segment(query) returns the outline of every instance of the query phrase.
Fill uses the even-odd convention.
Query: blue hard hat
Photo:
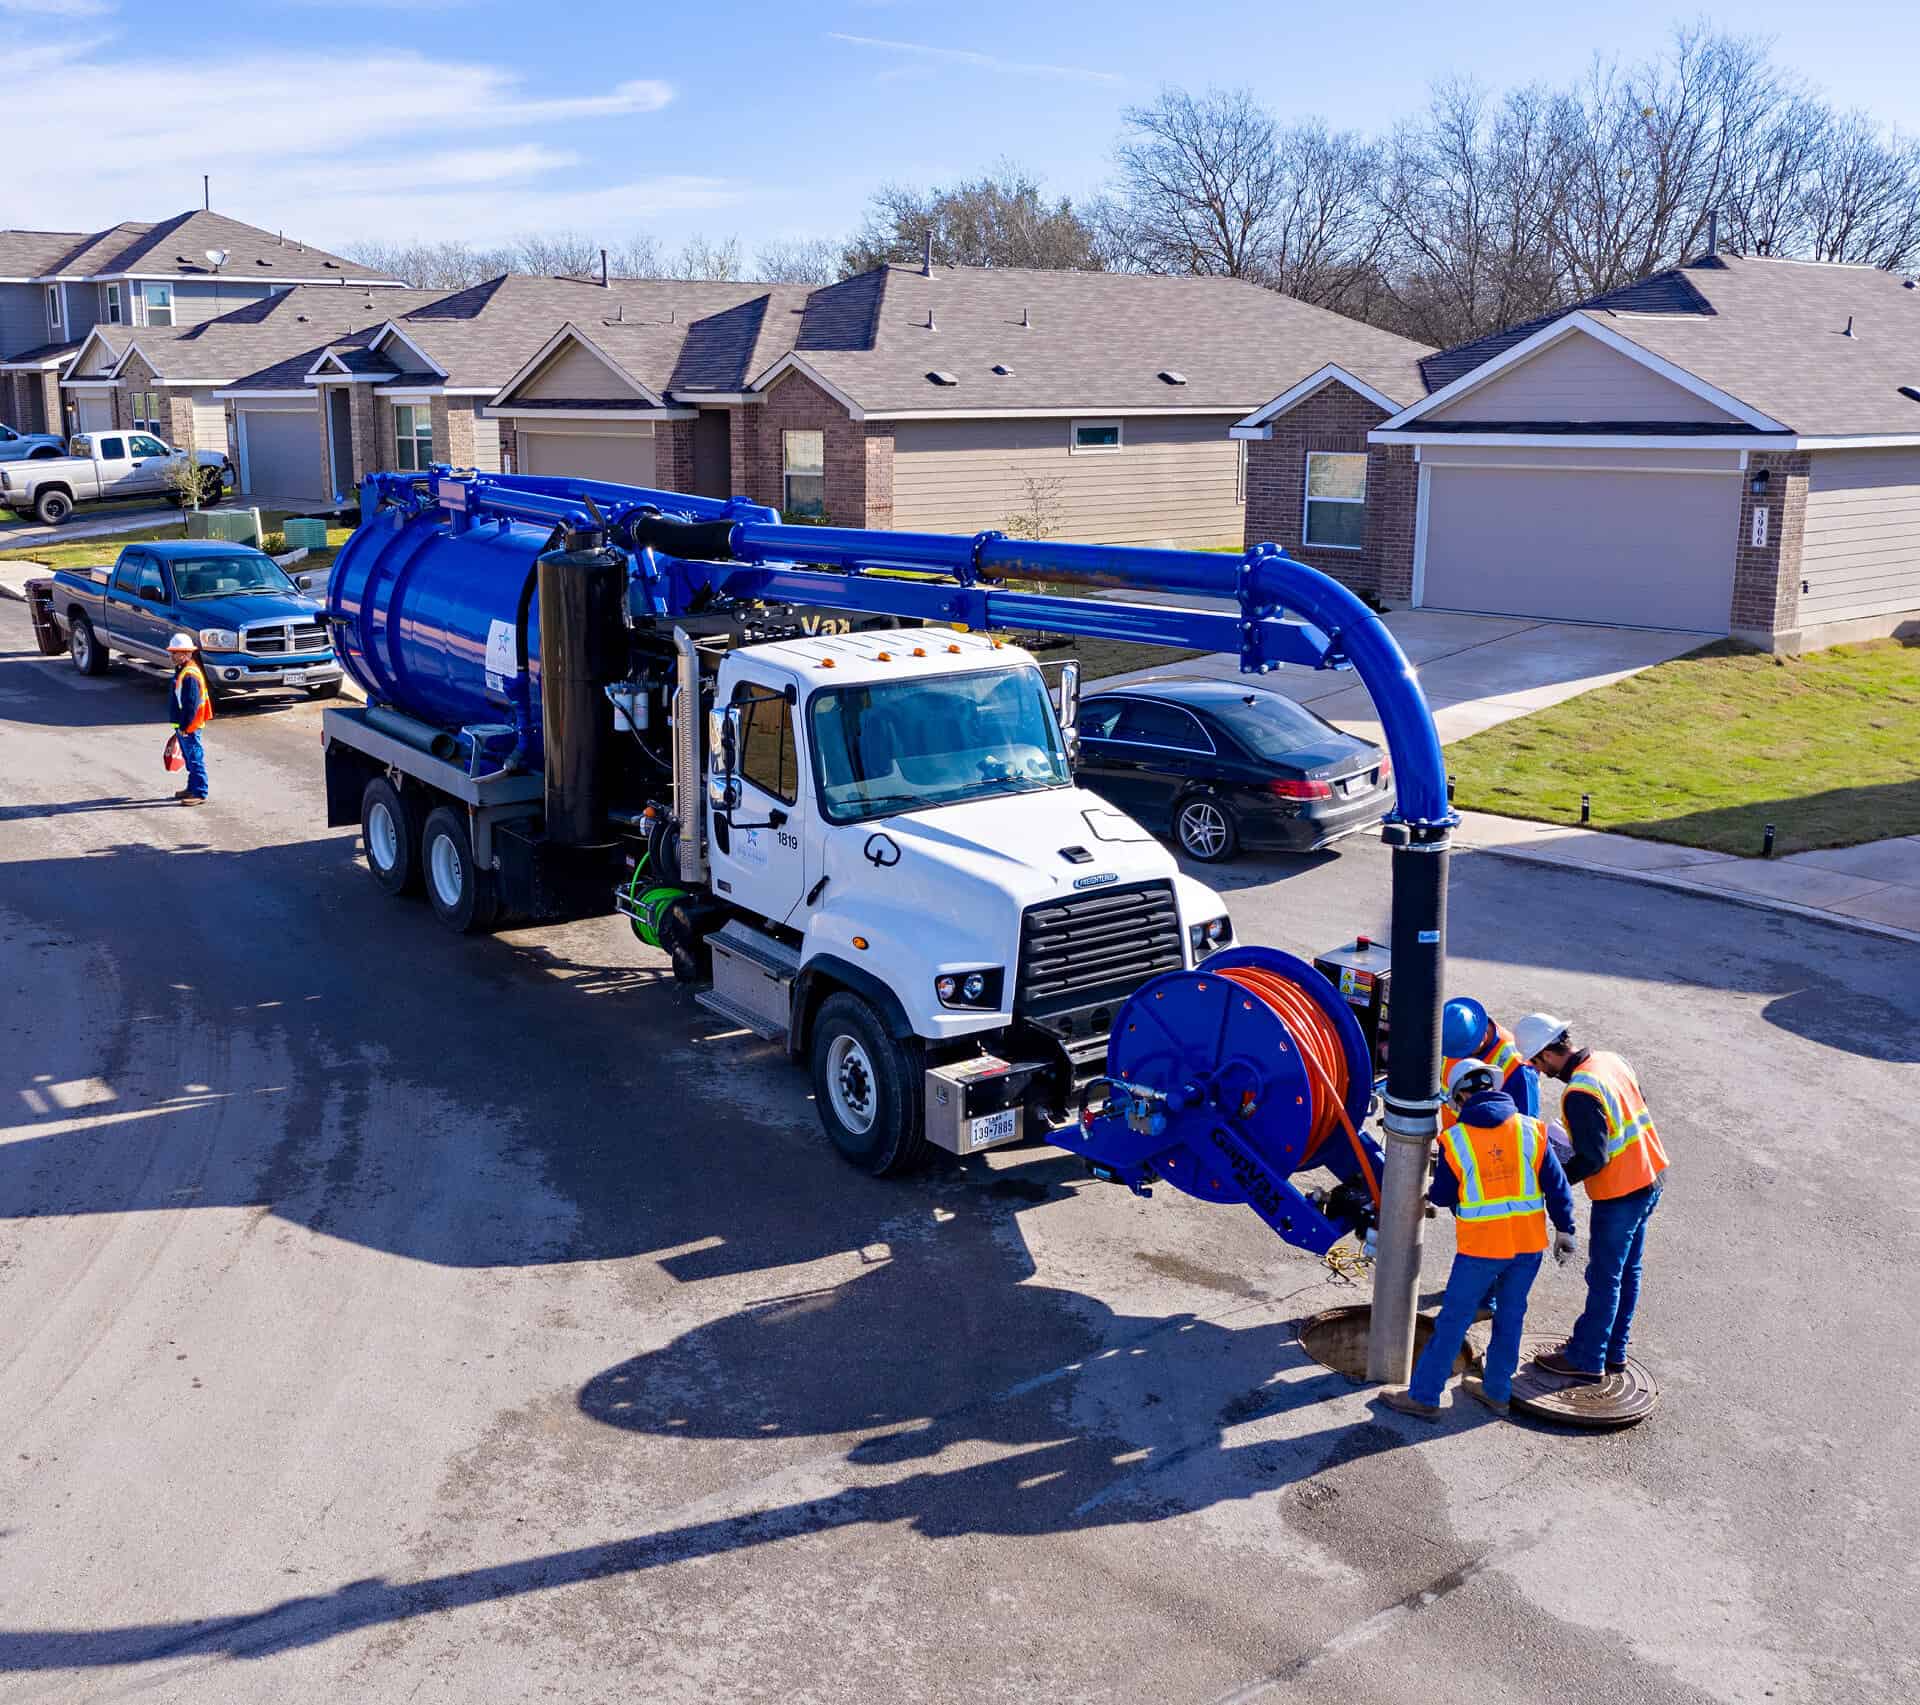
[[[1477,1052],[1485,1036],[1489,1021],[1487,1011],[1481,1003],[1470,997],[1461,997],[1447,1001],[1443,1009],[1441,1033],[1442,1051],[1447,1058],[1460,1059]]]

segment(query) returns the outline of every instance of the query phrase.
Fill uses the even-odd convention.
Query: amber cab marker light
[[[856,949],[864,951],[868,949],[869,945],[867,938],[857,935],[851,938],[852,944]]]

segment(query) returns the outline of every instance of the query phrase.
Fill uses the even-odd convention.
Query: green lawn
[[[81,568],[111,564],[125,544],[161,540],[177,540],[185,537],[185,520],[170,520],[164,523],[113,534],[74,539],[71,543],[45,543],[0,551],[0,561],[28,561],[46,564],[53,568]],[[296,567],[295,572],[305,572],[327,566],[353,530],[348,527],[334,527],[327,530],[328,549],[313,552]],[[267,532],[280,531],[289,516],[279,512],[262,512],[261,525]]]
[[[1885,639],[1786,659],[1747,653],[1724,641],[1451,746],[1446,754],[1460,807],[1577,825],[1582,792],[1592,795],[1592,826],[1647,838],[1745,855],[1760,854],[1765,823],[1777,825],[1776,853],[1845,846],[1892,836],[1920,834],[1920,648]]]

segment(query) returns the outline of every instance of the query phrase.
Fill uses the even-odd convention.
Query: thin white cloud
[[[648,176],[642,167],[629,182],[582,190],[567,176],[582,164],[571,143],[665,108],[674,93],[662,80],[638,79],[560,97],[533,93],[513,68],[402,52],[383,55],[378,78],[368,78],[365,60],[338,49],[316,54],[244,50],[186,58],[77,39],[36,55],[36,76],[9,82],[8,130],[61,136],[59,173],[25,174],[9,199],[7,223],[64,228],[164,217],[198,203],[201,173],[211,175],[214,208],[327,246],[358,236],[470,236],[477,241],[584,220],[607,208],[633,219],[656,207],[703,209],[729,205],[741,192],[717,179]],[[96,110],[140,113],[140,147],[129,150],[122,132],[70,125],[74,87],[85,87]],[[630,134],[621,129],[622,153],[633,159]]]
[[[828,33],[830,39],[861,48],[891,52],[905,56],[966,66],[1003,75],[1110,84],[1119,84],[1125,80],[1118,74],[1091,68],[1016,61],[978,51],[943,47],[931,44],[872,37],[836,31]]]
[[[73,18],[88,18],[105,16],[116,10],[111,0],[0,0],[0,14],[47,16]]]

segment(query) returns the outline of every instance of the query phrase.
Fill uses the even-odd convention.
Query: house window
[[[784,803],[793,804],[797,795],[798,766],[791,707],[781,693],[743,681],[736,686],[732,703],[740,709],[742,728],[740,772],[745,780]]]
[[[1367,457],[1364,453],[1308,452],[1306,466],[1305,509],[1302,538],[1304,544],[1328,549],[1359,550],[1364,545]]]
[[[789,515],[824,516],[824,431],[816,429],[791,429],[783,432],[783,508]]]
[[[174,297],[172,284],[165,282],[149,282],[144,285],[143,293],[146,323],[155,326],[170,326],[174,324]]]
[[[50,330],[59,332],[63,327],[62,297],[60,286],[47,286],[46,297],[47,317]]]
[[[396,405],[394,409],[396,428],[396,467],[402,471],[426,471],[434,460],[430,405],[413,405]]]
[[[1115,453],[1122,449],[1122,426],[1118,420],[1072,422],[1070,445],[1070,454]]]
[[[122,303],[119,284],[110,284],[105,287],[105,309],[107,324],[118,324],[122,322]]]
[[[160,415],[160,397],[158,393],[148,392],[134,392],[129,394],[129,404],[132,426],[136,429],[157,433],[162,430]]]

